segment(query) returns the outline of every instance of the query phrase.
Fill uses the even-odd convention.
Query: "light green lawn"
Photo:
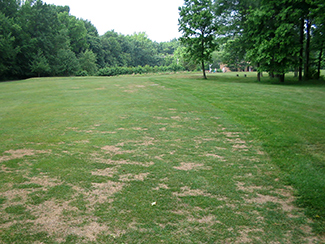
[[[318,82],[294,84],[291,80],[284,84],[272,84],[267,79],[259,84],[255,82],[255,77],[235,77],[235,73],[210,75],[208,80],[202,80],[198,74],[182,74],[109,77],[51,78],[40,78],[21,81],[0,83],[0,243],[324,243],[324,238],[319,234],[324,231],[324,191],[325,85]]]

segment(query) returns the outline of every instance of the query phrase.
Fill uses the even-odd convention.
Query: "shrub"
[[[97,74],[99,76],[113,76],[112,68],[108,67],[106,67],[101,69],[100,69]]]
[[[76,74],[76,76],[88,76],[88,72],[85,70],[80,70],[82,71],[78,71]]]
[[[154,67],[147,65],[143,67],[142,66],[132,67],[117,67],[119,66],[111,67],[107,67],[100,69],[97,73],[98,76],[115,76],[120,75],[135,74],[152,73],[174,71],[172,72],[183,71],[184,67],[180,65],[176,64],[172,64],[169,66],[154,66]]]

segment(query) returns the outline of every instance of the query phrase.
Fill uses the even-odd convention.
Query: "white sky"
[[[126,35],[130,35],[136,32],[145,32],[151,40],[159,42],[170,41],[171,39],[180,37],[178,30],[178,20],[179,16],[178,7],[184,4],[184,0],[94,0],[90,1],[74,0],[44,0],[42,1],[48,4],[63,5],[63,6],[68,5],[70,8],[70,13],[78,18],[87,19],[96,27],[100,35],[102,35],[106,32],[111,30]]]

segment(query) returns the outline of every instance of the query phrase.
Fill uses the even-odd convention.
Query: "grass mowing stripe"
[[[296,84],[289,80],[289,84],[261,84],[253,83],[251,78],[234,81],[228,77],[212,76],[207,82],[201,81],[204,85],[197,86],[196,81],[183,80],[176,83],[192,95],[200,98],[222,109],[234,119],[248,128],[255,138],[260,140],[265,151],[270,155],[272,162],[279,166],[286,173],[288,181],[296,187],[299,205],[305,207],[308,215],[316,220],[315,230],[320,233],[324,233],[325,211],[325,183],[323,179],[325,174],[324,160],[325,142],[325,128],[324,123],[325,115],[324,84],[320,82],[311,84],[305,83]]]
[[[0,101],[5,104],[0,109],[1,134],[0,157],[1,168],[0,175],[0,239],[5,243],[28,243],[37,241],[47,243],[69,242],[122,243],[151,243],[156,242],[179,243],[266,243],[270,242],[297,243],[320,242],[323,238],[311,233],[310,220],[294,204],[293,190],[283,179],[284,171],[291,180],[289,170],[293,167],[279,163],[296,152],[290,143],[302,144],[303,138],[309,138],[315,150],[322,145],[322,128],[318,138],[309,135],[321,126],[323,102],[322,98],[316,105],[310,98],[309,92],[323,93],[323,86],[282,86],[253,83],[248,76],[245,81],[226,75],[211,76],[207,82],[195,76],[180,74],[179,75],[127,76],[115,77],[45,78],[0,84]],[[288,118],[303,128],[302,119],[311,124],[303,134],[295,132],[282,119]],[[305,156],[310,150],[301,150]],[[297,156],[303,163],[306,158]],[[317,157],[322,157],[322,152],[318,151]],[[302,102],[299,96],[309,103]],[[279,151],[277,147],[287,149]]]

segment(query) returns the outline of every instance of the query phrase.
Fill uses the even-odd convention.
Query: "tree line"
[[[320,70],[324,65],[325,31],[325,4],[323,0],[185,0],[183,5],[180,9],[179,29],[182,33],[181,41],[189,55],[202,65],[203,75],[205,79],[205,62],[211,63],[213,57],[235,69],[243,69],[248,66],[253,66],[258,72],[258,80],[263,72],[268,72],[272,77],[277,76],[282,82],[287,71],[294,71],[300,80],[320,78]]]
[[[149,70],[177,70],[182,69],[173,55],[180,46],[179,42],[175,39],[168,42],[159,43],[151,41],[145,33],[135,33],[131,35],[123,35],[111,30],[100,36],[96,28],[90,21],[77,18],[70,14],[69,6],[59,6],[46,4],[39,0],[28,0],[24,2],[17,0],[0,0],[0,80],[26,78],[36,76],[57,76],[109,74],[119,73],[142,72]]]
[[[287,71],[294,71],[300,80],[307,79],[320,78],[320,69],[324,68],[325,28],[325,5],[322,0],[184,0],[184,4],[179,9],[179,30],[182,34],[181,39],[158,43],[151,41],[145,33],[135,33],[131,35],[124,35],[111,30],[100,36],[96,28],[90,21],[77,18],[71,14],[68,6],[49,5],[39,0],[0,0],[0,80],[26,78],[36,76],[104,75],[110,75],[187,70],[202,70],[206,79],[205,69],[219,69],[220,63],[224,63],[232,70],[245,70],[250,67],[258,71],[258,80],[263,72],[267,72],[273,77],[278,77],[282,82]]]

